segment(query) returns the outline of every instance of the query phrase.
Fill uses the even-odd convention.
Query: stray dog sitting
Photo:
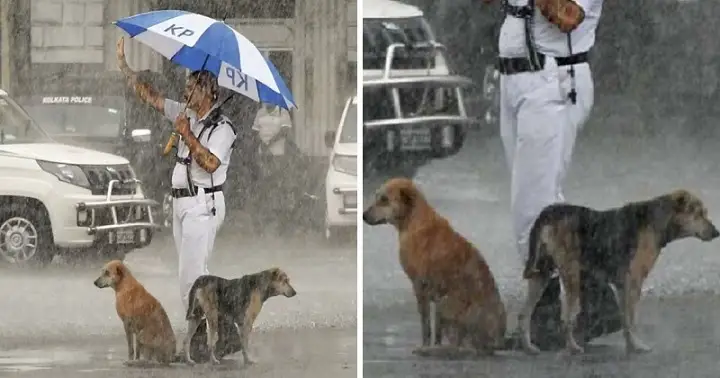
[[[701,200],[686,190],[679,190],[645,201],[629,203],[621,207],[603,211],[567,204],[556,204],[546,207],[537,218],[531,231],[529,242],[529,256],[523,275],[528,281],[528,297],[518,319],[523,348],[530,353],[538,353],[539,349],[530,340],[530,316],[556,268],[565,292],[562,310],[566,350],[571,353],[582,353],[583,349],[576,341],[573,334],[577,316],[580,310],[580,276],[582,271],[610,284],[621,309],[623,329],[627,352],[647,352],[652,350],[635,335],[635,311],[641,295],[642,286],[659,256],[662,248],[672,241],[692,237],[708,242],[720,236],[718,230],[708,217],[706,209]]]
[[[396,178],[387,181],[376,193],[374,202],[363,212],[363,220],[370,225],[391,224],[397,229],[399,238],[399,256],[402,267],[412,284],[421,320],[422,347],[413,352],[422,355],[442,354],[449,351],[439,347],[431,348],[430,302],[435,303],[435,347],[442,344],[443,330],[450,331],[447,335],[458,353],[467,339],[477,353],[490,354],[501,348],[506,328],[506,311],[492,273],[482,255],[472,244],[453,229],[448,221],[437,213],[429,204],[410,179]]]
[[[289,276],[279,268],[273,268],[236,279],[226,279],[211,275],[205,275],[198,278],[194,283],[190,291],[188,311],[186,317],[188,324],[188,333],[184,342],[184,347],[186,360],[190,365],[195,363],[190,355],[192,337],[200,324],[204,314],[207,324],[207,341],[210,354],[209,362],[216,364],[220,361],[216,356],[216,344],[219,340],[218,325],[220,316],[226,316],[232,318],[239,335],[242,352],[245,364],[253,364],[248,354],[248,345],[250,333],[265,301],[272,297],[280,295],[290,298],[296,295],[295,289],[291,286]]]
[[[107,263],[102,269],[100,276],[94,281],[94,285],[99,288],[111,287],[115,290],[116,302],[116,311],[122,322],[125,330],[128,348],[128,360],[127,365],[140,365],[152,361],[167,365],[172,361],[176,348],[176,339],[166,312],[158,300],[149,293],[133,276],[128,268],[120,260],[114,260]]]

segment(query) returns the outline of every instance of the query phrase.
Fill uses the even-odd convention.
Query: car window
[[[102,103],[95,99],[93,103],[78,104],[46,101],[47,97],[24,107],[28,112],[49,134],[57,136],[110,137],[116,137],[120,134],[125,122],[125,113],[122,101],[106,101]]]
[[[371,121],[397,118],[396,112],[393,103],[390,89],[386,87],[380,87],[376,88],[363,88],[363,121]]]
[[[0,144],[27,143],[51,142],[52,141],[43,130],[38,127],[29,116],[16,104],[8,98],[0,97]]]
[[[340,143],[357,143],[357,134],[358,130],[357,125],[357,104],[351,104],[348,109],[341,132],[339,140]]]
[[[413,51],[401,50],[396,50],[396,59],[393,63],[393,68],[404,69],[428,68],[428,62],[434,68],[434,59],[427,60],[435,54],[429,48],[419,49],[419,47],[427,47],[434,40],[429,26],[421,16],[412,18],[388,19],[366,19],[363,23],[363,49],[364,69],[379,69],[383,67],[388,48],[391,44],[398,43],[415,47]]]

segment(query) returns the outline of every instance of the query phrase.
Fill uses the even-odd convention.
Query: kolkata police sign
[[[70,96],[50,96],[42,98],[42,104],[92,104],[94,98],[90,97]]]

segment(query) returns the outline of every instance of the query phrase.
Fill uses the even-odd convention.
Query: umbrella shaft
[[[174,131],[170,136],[163,151],[163,156],[168,155],[172,150],[178,138],[178,134]]]

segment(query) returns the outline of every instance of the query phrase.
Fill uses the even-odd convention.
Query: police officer
[[[214,243],[216,234],[225,217],[225,200],[222,190],[226,178],[231,152],[236,136],[234,129],[228,118],[219,113],[217,80],[208,71],[195,71],[189,76],[184,93],[184,104],[166,98],[148,84],[138,81],[135,73],[128,67],[124,52],[124,39],[120,38],[117,47],[118,65],[139,98],[161,112],[174,123],[176,131],[182,138],[177,147],[177,160],[172,174],[173,220],[173,234],[179,261],[180,294],[184,305],[187,310],[189,291],[197,277],[208,273],[208,262]]]
[[[508,166],[511,173],[511,208],[516,247],[524,262],[528,255],[528,240],[530,229],[540,211],[549,204],[564,201],[562,186],[578,132],[586,122],[594,101],[594,87],[587,56],[595,42],[595,36],[604,0],[575,0],[585,15],[581,22],[568,33],[546,18],[535,3],[544,0],[502,0],[506,15],[500,31],[498,69],[500,73],[500,132]],[[559,282],[555,280],[536,310],[533,321],[538,340],[534,340],[539,347],[551,348],[554,340],[562,342],[559,330]],[[619,324],[613,324],[592,335],[583,335],[586,340],[597,335],[619,329]],[[589,313],[587,301],[583,299],[585,316]],[[583,277],[584,289],[591,282]],[[594,293],[610,291],[607,287]],[[589,328],[594,325],[584,324]]]

